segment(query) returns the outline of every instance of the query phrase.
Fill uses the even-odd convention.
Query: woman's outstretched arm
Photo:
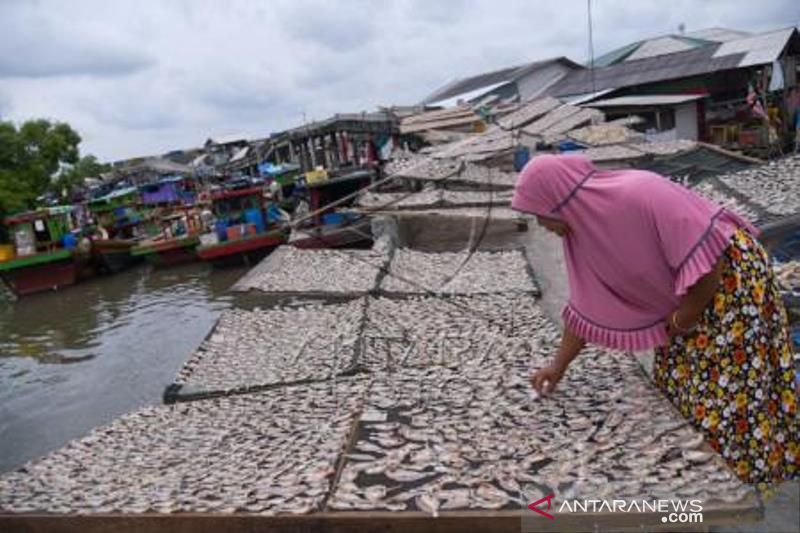
[[[563,376],[570,363],[580,352],[585,345],[585,341],[574,333],[570,328],[565,326],[561,342],[560,347],[554,359],[548,366],[538,370],[531,377],[531,383],[535,390],[540,394],[545,395],[551,393]]]

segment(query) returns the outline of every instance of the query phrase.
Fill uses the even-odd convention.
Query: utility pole
[[[591,0],[587,0],[588,28],[588,44],[590,60],[590,71],[592,86],[592,93],[596,93],[596,87],[594,67],[593,33],[592,15],[591,6]]]

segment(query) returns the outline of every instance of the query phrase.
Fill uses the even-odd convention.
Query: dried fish
[[[253,290],[273,294],[300,294],[331,295],[363,294],[374,289],[380,272],[388,260],[388,256],[376,250],[305,250],[289,245],[279,247],[234,285],[233,291],[245,292]]]
[[[381,289],[389,293],[416,294],[427,292],[454,294],[472,294],[510,292],[538,293],[538,289],[529,275],[527,263],[523,255],[517,251],[511,251],[463,253],[427,253],[404,249],[397,249],[389,267],[389,274],[382,283]],[[415,280],[412,285],[406,280]]]
[[[800,155],[791,155],[766,164],[757,166],[719,177],[720,181],[737,192],[751,203],[774,217],[794,214],[800,211],[800,197],[797,193],[800,188]]]
[[[439,505],[439,501],[436,495],[430,492],[425,492],[427,493],[422,494],[416,498],[416,505],[421,511],[426,512],[431,514],[435,517],[438,516]]]

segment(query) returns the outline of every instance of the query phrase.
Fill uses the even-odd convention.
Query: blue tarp
[[[264,175],[275,176],[283,174],[290,171],[298,170],[299,166],[295,164],[282,164],[276,165],[270,162],[265,162],[258,165],[258,170],[259,174]]]

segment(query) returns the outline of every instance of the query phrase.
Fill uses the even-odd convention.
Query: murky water
[[[123,413],[144,405],[160,403],[164,387],[170,383],[179,368],[206,335],[223,309],[232,304],[228,289],[246,270],[238,269],[212,270],[207,264],[194,264],[170,269],[155,269],[143,266],[111,276],[98,278],[60,291],[29,296],[14,303],[0,301],[0,471],[6,471],[56,448]]]

